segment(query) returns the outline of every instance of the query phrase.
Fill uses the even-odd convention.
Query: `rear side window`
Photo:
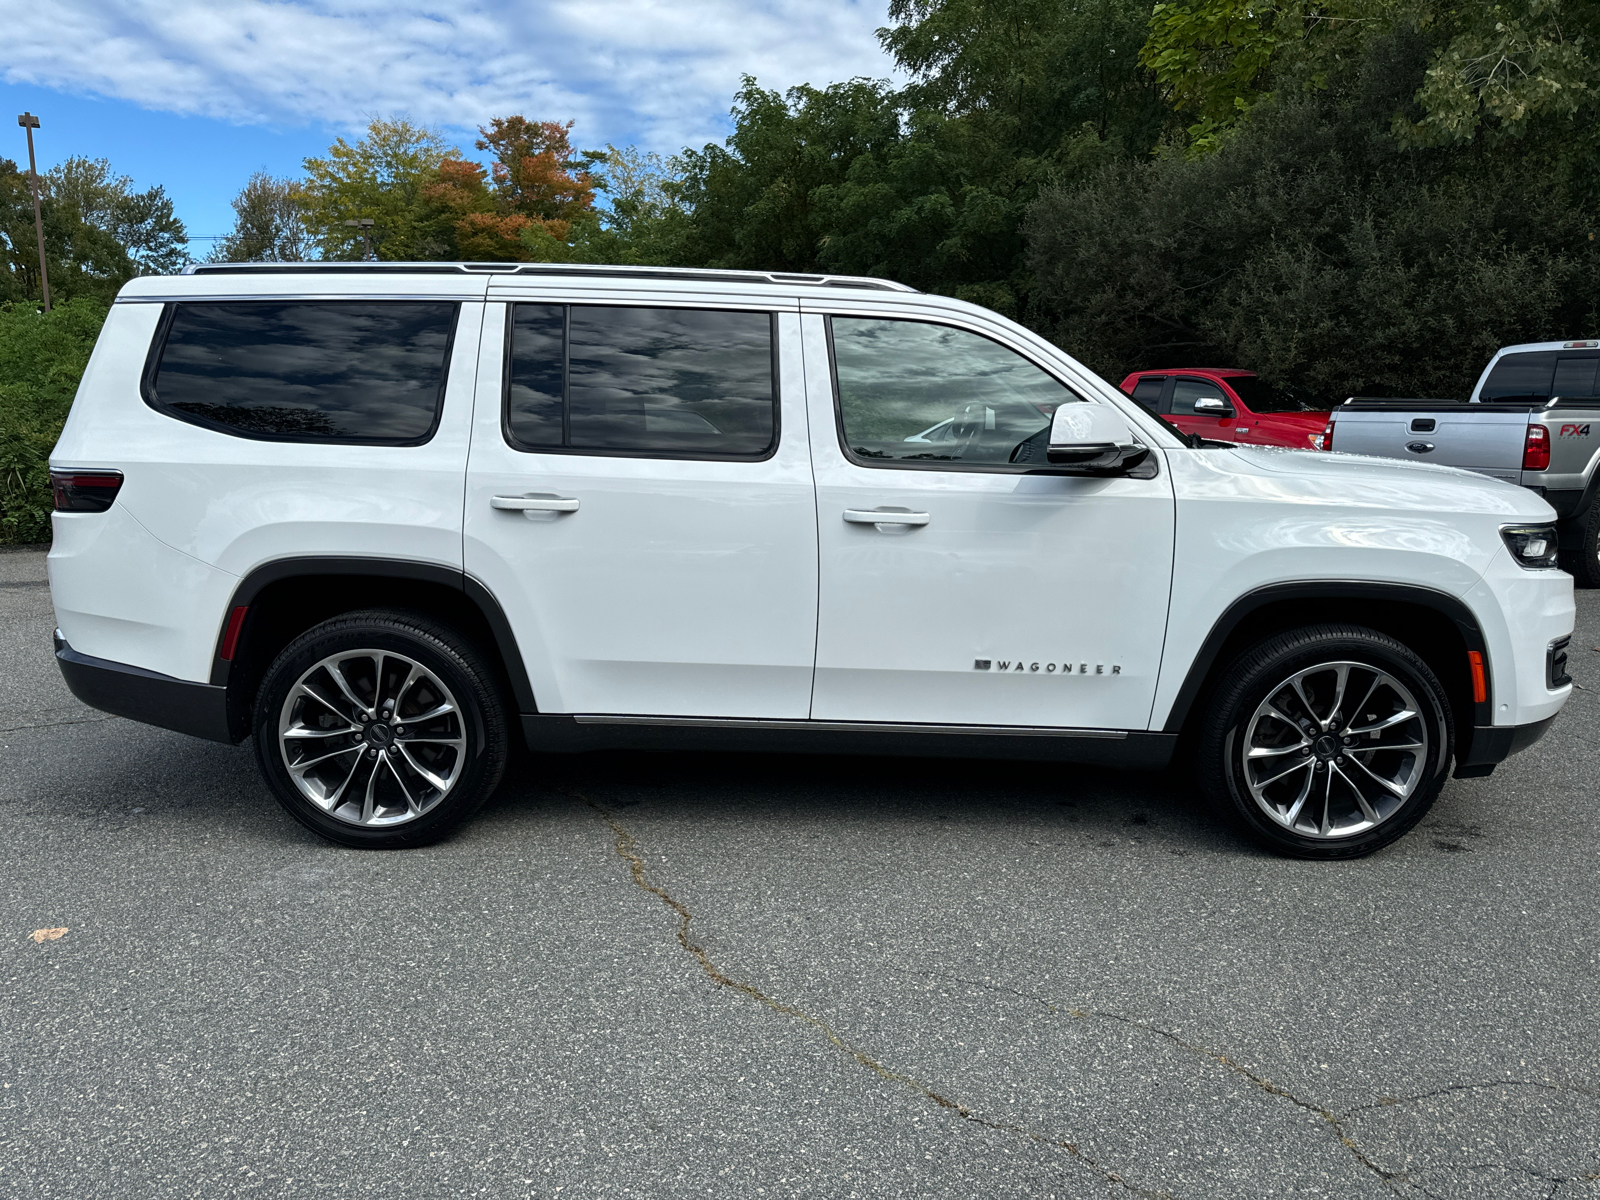
[[[1574,397],[1594,397],[1600,394],[1597,390],[1597,371],[1600,367],[1600,354],[1563,355],[1557,359],[1551,391],[1551,396]]]
[[[516,304],[511,312],[504,428],[508,442],[521,451],[754,460],[770,456],[778,434],[774,317],[764,312],[609,306]]]
[[[1137,382],[1132,392],[1132,398],[1153,414],[1157,412],[1165,381],[1165,377],[1144,377]]]
[[[1503,356],[1494,366],[1480,393],[1479,400],[1530,400],[1541,401],[1549,398],[1558,354],[1554,352],[1530,352]]]
[[[459,304],[433,301],[327,301],[186,302],[170,306],[163,338],[146,377],[145,399],[155,408],[180,419],[236,435],[260,439],[386,445],[417,445],[432,436],[439,418]]]

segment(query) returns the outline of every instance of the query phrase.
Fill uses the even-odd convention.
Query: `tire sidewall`
[[[1586,588],[1600,588],[1600,498],[1591,504],[1583,526],[1583,534],[1577,550],[1578,561],[1573,572],[1579,586]]]
[[[487,683],[448,641],[395,617],[338,618],[303,634],[282,651],[262,680],[255,707],[255,738],[259,767],[279,802],[295,819],[325,838],[356,848],[390,849],[424,845],[441,839],[473,814],[498,780],[503,753],[496,762],[491,730],[498,722],[503,742],[503,722],[491,709],[496,700]],[[449,794],[427,814],[401,825],[370,829],[343,822],[324,811],[300,793],[284,761],[278,735],[281,711],[290,690],[305,672],[330,655],[359,650],[389,651],[415,659],[435,674],[451,692],[461,712],[467,740],[464,770]]]
[[[1253,835],[1281,853],[1304,858],[1335,859],[1362,857],[1402,837],[1428,812],[1443,787],[1454,752],[1449,705],[1434,674],[1419,657],[1386,636],[1349,631],[1317,638],[1314,642],[1285,645],[1249,670],[1249,679],[1224,691],[1228,694],[1215,714],[1214,740],[1219,741],[1221,782],[1235,811]],[[1430,741],[1429,756],[1416,789],[1395,814],[1374,828],[1347,838],[1331,840],[1311,838],[1295,833],[1272,821],[1256,803],[1243,779],[1243,744],[1246,728],[1258,706],[1296,672],[1330,661],[1356,661],[1381,669],[1403,682],[1421,706]]]

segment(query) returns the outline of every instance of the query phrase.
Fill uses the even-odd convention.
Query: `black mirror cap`
[[[1139,466],[1150,454],[1149,448],[1142,445],[1091,444],[1085,445],[1052,446],[1047,449],[1047,460],[1058,472],[1096,476],[1113,476],[1125,474]]]

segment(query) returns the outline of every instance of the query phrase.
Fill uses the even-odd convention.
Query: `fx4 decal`
[[[1575,424],[1564,424],[1559,427],[1558,437],[1586,437],[1590,435],[1591,428],[1590,424],[1586,423],[1581,425]]]

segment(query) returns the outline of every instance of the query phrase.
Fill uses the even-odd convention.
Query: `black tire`
[[[1400,838],[1426,814],[1443,787],[1453,755],[1453,725],[1445,691],[1426,662],[1390,636],[1364,627],[1326,624],[1306,627],[1268,638],[1237,655],[1221,672],[1198,732],[1195,763],[1199,787],[1213,802],[1233,812],[1251,836],[1280,854],[1309,859],[1346,859],[1365,856]],[[1370,710],[1353,714],[1338,711],[1354,703]]]
[[[1574,577],[1578,586],[1586,588],[1600,588],[1600,500],[1591,505],[1582,522],[1582,535],[1575,550],[1564,556],[1568,561],[1564,564]]]
[[[278,800],[295,819],[330,841],[357,848],[396,849],[427,845],[448,835],[477,811],[499,783],[508,757],[507,707],[496,676],[470,638],[422,614],[396,610],[367,610],[340,615],[300,635],[278,655],[260,684],[254,712],[257,757],[263,776]]]

